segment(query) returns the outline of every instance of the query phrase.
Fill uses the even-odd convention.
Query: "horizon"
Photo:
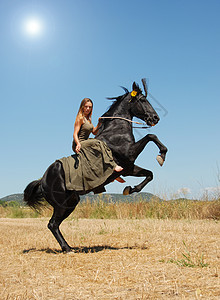
[[[219,197],[213,196],[213,198],[209,197],[204,197],[199,199],[195,198],[188,198],[183,194],[178,196],[178,195],[174,196],[174,198],[168,199],[166,196],[162,198],[159,195],[148,192],[144,192],[142,191],[138,193],[128,194],[130,195],[124,195],[120,193],[108,192],[103,193],[99,194],[95,194],[92,192],[87,193],[89,194],[80,195],[80,199],[88,196],[90,197],[101,198],[107,196],[115,195],[120,196],[123,200],[123,197],[131,197],[135,198],[139,196],[140,196],[141,198],[142,194],[150,196],[152,195],[152,198],[156,197],[157,198],[164,201],[186,200],[193,201],[214,201],[219,200]],[[8,198],[12,198],[15,196],[20,196],[24,194],[22,193],[14,193],[16,194],[11,194],[0,198],[0,201],[14,201],[12,200],[4,200],[2,199]]]

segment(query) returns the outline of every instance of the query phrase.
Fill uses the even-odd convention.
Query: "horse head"
[[[150,103],[147,99],[147,88],[145,80],[142,80],[144,86],[145,94],[145,96],[142,92],[138,85],[134,82],[132,86],[132,92],[128,94],[129,100],[130,111],[132,115],[146,122],[147,125],[152,126],[156,125],[159,121],[160,119],[158,115]]]

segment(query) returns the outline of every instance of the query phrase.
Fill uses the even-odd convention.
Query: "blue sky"
[[[220,20],[219,16],[220,2],[216,0],[173,1],[169,0],[144,1],[114,0],[109,1],[93,0],[82,0],[14,1],[0,1],[0,73],[1,85],[0,136],[1,140],[0,197],[15,193],[21,193],[29,182],[41,177],[49,165],[59,158],[70,155],[74,121],[81,98],[90,97],[94,102],[93,122],[96,126],[97,118],[106,111],[110,104],[106,98],[123,94],[120,86],[126,86],[130,91],[133,80],[141,85],[141,78],[146,77],[149,83],[149,92],[169,111],[166,116],[153,99],[149,99],[157,110],[162,120],[151,130],[135,130],[135,137],[138,139],[148,133],[155,133],[169,150],[166,162],[161,169],[155,159],[159,151],[154,144],[149,144],[136,161],[138,165],[154,172],[154,180],[145,187],[144,191],[154,193],[169,198],[173,196],[183,196],[182,190],[189,198],[197,198],[202,196],[205,192],[211,194],[219,188],[220,148],[219,130],[220,92],[219,88],[220,74]],[[23,24],[29,18],[34,17],[41,22],[42,30],[38,35],[34,36],[27,33]],[[108,186],[107,192],[121,193],[126,184],[136,185],[141,179],[126,178],[127,184],[112,183]]]

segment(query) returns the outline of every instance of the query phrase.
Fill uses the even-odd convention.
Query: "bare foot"
[[[124,169],[120,166],[116,165],[115,169],[114,170],[114,171],[119,172],[120,172]]]
[[[125,183],[125,180],[119,176],[119,178],[118,176],[115,180],[121,183]]]

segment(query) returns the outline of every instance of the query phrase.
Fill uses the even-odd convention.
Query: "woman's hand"
[[[78,154],[81,148],[81,144],[80,143],[76,145],[75,152]]]

